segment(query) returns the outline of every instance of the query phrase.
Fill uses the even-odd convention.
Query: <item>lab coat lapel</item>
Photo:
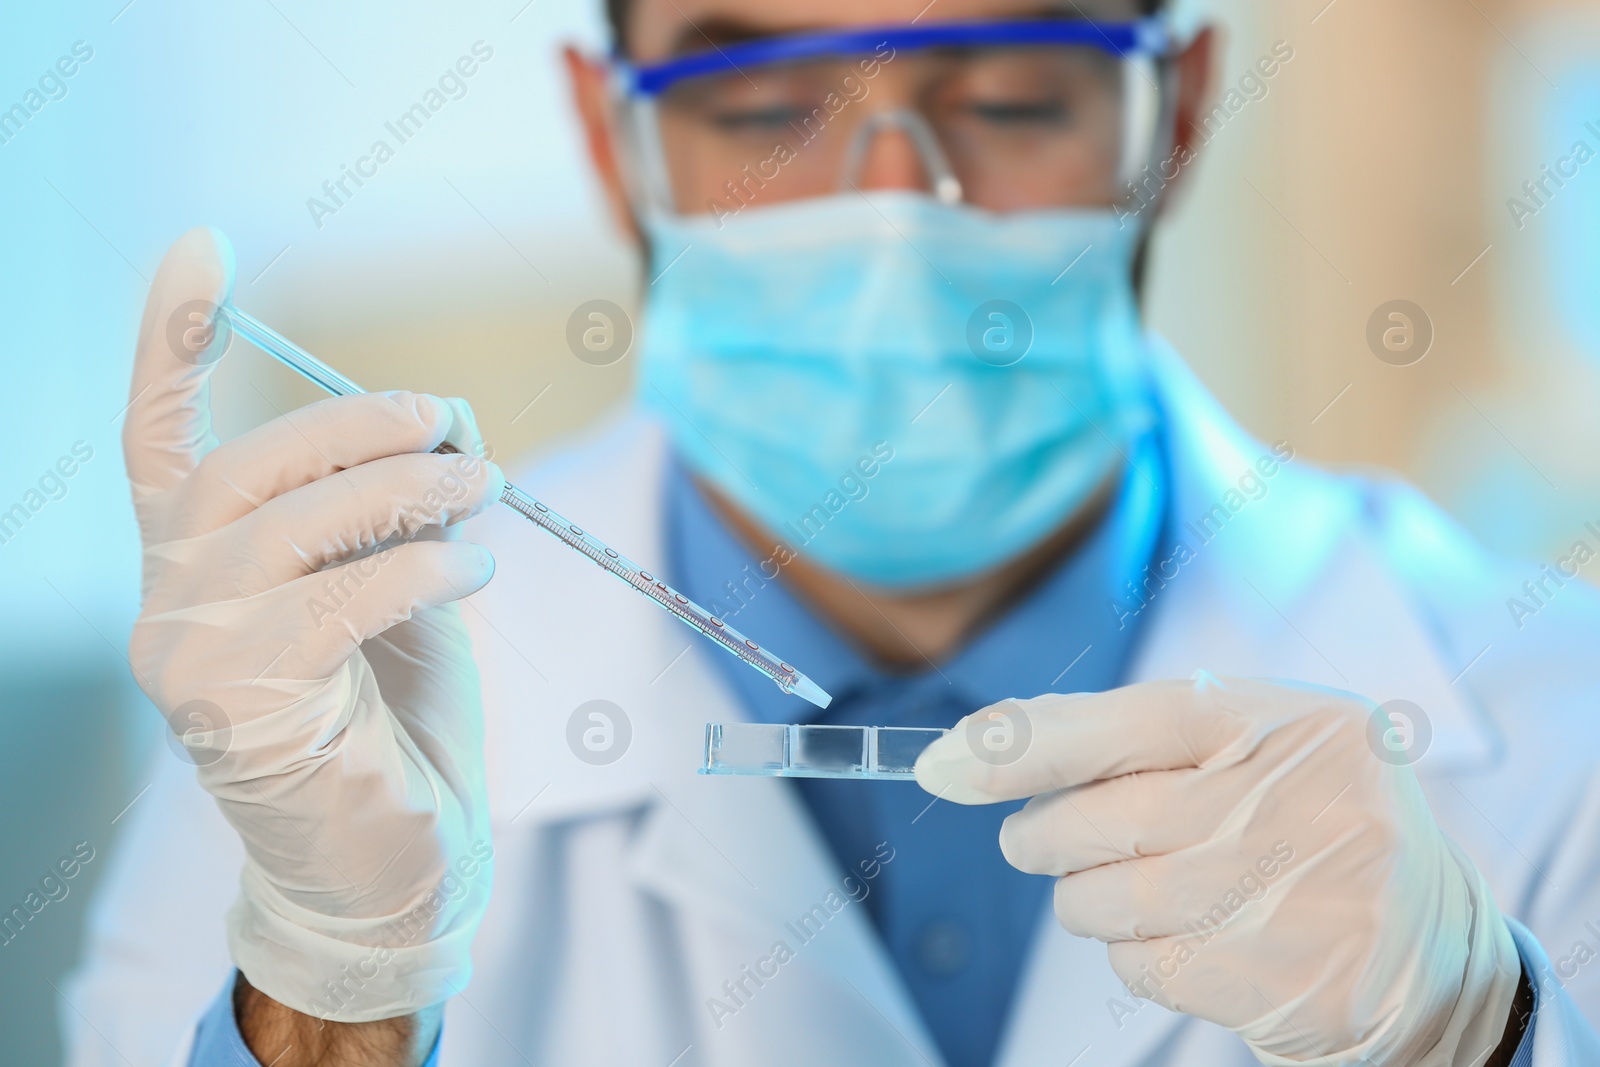
[[[848,886],[790,782],[771,778],[710,777],[679,772],[652,785],[658,800],[647,814],[634,847],[630,871],[634,881],[705,922],[747,935],[734,940],[765,949],[778,939],[789,943],[804,966],[821,970],[853,986],[905,1034],[919,1034],[922,1026],[880,947],[864,907],[850,897],[872,889],[859,870]],[[696,736],[703,736],[704,721],[738,721],[745,717],[709,656],[720,653],[695,645],[679,666],[683,691],[696,694]],[[829,916],[818,932],[801,921],[820,905]]]
[[[855,1018],[836,1020],[852,1031],[881,1030],[874,1045],[903,1052],[905,1062],[938,1062],[938,1053],[879,942],[863,904],[853,899],[789,784],[781,779],[700,778],[690,787],[668,791],[646,817],[629,869],[633,880],[676,908],[686,929],[709,929],[715,934],[689,947],[700,969],[738,981],[741,970],[781,941],[795,954],[785,972],[800,968],[817,973],[839,990]],[[850,884],[856,893],[872,884],[858,878]],[[787,989],[794,988],[786,976],[778,980]],[[714,983],[708,993],[721,995]]]
[[[1029,1067],[1042,1063],[1068,1064],[1077,1067],[1130,1067],[1144,1062],[1186,1018],[1130,995],[1110,967],[1104,943],[1071,935],[1059,926],[1052,911],[1047,910],[1041,918],[1038,936],[1012,1008],[1011,1022],[996,1063],[1001,1067]]]
[[[1359,483],[1313,468],[1303,456],[1278,465],[1258,500],[1241,491],[1240,478],[1262,472],[1255,464],[1273,448],[1248,437],[1217,405],[1168,346],[1158,343],[1159,384],[1168,430],[1176,534],[1192,552],[1190,560],[1167,568],[1177,576],[1151,596],[1147,631],[1132,670],[1133,680],[1186,677],[1203,668],[1213,673],[1298,680],[1350,691],[1379,703],[1405,699],[1423,710],[1432,728],[1432,742],[1417,769],[1425,774],[1480,766],[1498,757],[1500,741],[1466,686],[1455,684],[1476,649],[1447,664],[1439,633],[1416,608],[1366,516],[1368,490]],[[1202,517],[1243,501],[1220,528],[1200,526]]]
[[[476,602],[475,640],[511,645],[519,654],[488,657],[497,670],[484,673],[489,708],[528,708],[528,713],[490,717],[490,786],[498,836],[526,833],[535,826],[633,810],[643,812],[626,867],[630,879],[677,910],[682,927],[713,932],[687,948],[701,971],[732,978],[780,939],[796,950],[793,964],[834,981],[860,1014],[854,1025],[883,1031],[871,1046],[903,1050],[909,1062],[938,1062],[938,1053],[880,945],[864,907],[855,901],[788,781],[698,776],[706,722],[742,720],[744,712],[708,657],[722,653],[595,567],[574,566],[554,539],[537,538],[532,546],[513,515],[510,527],[473,531],[493,546],[497,536],[518,547],[496,554],[501,566],[490,588],[503,594]],[[626,420],[606,430],[581,467],[540,468],[519,482],[557,511],[583,517],[587,528],[653,567],[665,559],[661,514],[665,449],[658,428],[643,420]],[[623,758],[599,767],[576,758],[568,712],[601,698],[625,715],[633,738]],[[593,655],[569,664],[542,654],[547,649],[571,648],[573,634],[593,634]],[[531,590],[560,612],[533,611],[504,592]],[[799,921],[820,906],[828,917],[820,934]]]

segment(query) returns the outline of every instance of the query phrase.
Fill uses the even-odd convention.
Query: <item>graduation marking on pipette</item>
[[[791,666],[558,513],[508,482],[499,498],[501,502],[627,584],[773,681],[779,688],[824,709],[831,701],[829,694]],[[243,310],[224,304],[218,311],[237,334],[332,395],[352,395],[366,392],[361,387]],[[446,443],[433,451],[447,453],[458,451]]]

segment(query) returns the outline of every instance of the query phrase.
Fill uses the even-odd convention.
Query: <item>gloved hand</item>
[[[208,377],[226,339],[211,330],[212,312],[232,291],[233,253],[219,232],[195,228],[172,245],[151,287],[138,344],[123,446],[144,548],[142,610],[133,630],[129,656],[139,683],[181,738],[200,780],[246,845],[240,895],[227,916],[233,960],[256,988],[296,1011],[349,1023],[399,1016],[442,1001],[468,981],[470,942],[490,894],[490,858],[479,682],[456,601],[485,585],[494,567],[486,549],[454,539],[456,524],[495,501],[504,480],[483,458],[476,428],[465,403],[400,392],[331,399],[300,409],[220,446],[210,429]],[[429,454],[447,438],[466,455]]]
[[[1335,690],[1197,675],[1193,680],[1141,684],[1109,692],[1002,702],[969,717],[924,752],[915,769],[923,789],[967,805],[1034,797],[1002,826],[1001,847],[1008,861],[1025,872],[1058,876],[1053,903],[1067,931],[1107,942],[1111,966],[1133,994],[1236,1031],[1265,1064],[1479,1065],[1500,1042],[1520,976],[1519,955],[1486,885],[1469,859],[1439,831],[1410,767],[1381,761],[1366,742],[1372,704]]]

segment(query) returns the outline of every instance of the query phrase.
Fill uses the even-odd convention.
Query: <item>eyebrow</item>
[[[867,28],[834,24],[794,24],[780,27],[748,21],[737,16],[714,15],[696,22],[686,21],[673,39],[664,58],[673,58],[705,51],[723,45],[831,30],[849,30]],[[1084,20],[1081,12],[1068,0],[1067,4],[1046,3],[1034,8],[1008,13],[1002,17],[975,21]]]

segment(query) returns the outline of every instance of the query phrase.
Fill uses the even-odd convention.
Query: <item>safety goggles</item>
[[[636,182],[634,197],[640,209],[721,216],[755,204],[838,193],[859,182],[874,142],[896,132],[915,150],[931,193],[945,203],[965,202],[994,211],[1066,207],[1110,207],[1128,200],[1140,171],[1157,158],[1170,134],[1172,32],[1164,19],[1117,23],[1064,19],[936,23],[811,32],[743,41],[644,65],[613,58],[614,87]]]

